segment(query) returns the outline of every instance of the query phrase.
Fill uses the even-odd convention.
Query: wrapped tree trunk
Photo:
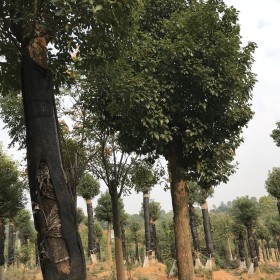
[[[251,224],[247,224],[249,225],[246,225],[248,237],[249,252],[252,264],[253,264],[254,271],[257,271],[259,266],[258,264],[258,260],[256,251],[254,238],[253,229]]]
[[[240,261],[240,268],[242,269],[246,269],[245,254],[245,242],[244,237],[242,233],[239,233],[238,238],[238,245]]]
[[[195,258],[195,269],[199,269],[203,267],[200,260],[199,243],[197,228],[196,223],[195,213],[195,209],[193,205],[191,204],[189,204],[189,205],[190,225],[192,238],[193,242]]]
[[[5,240],[5,226],[4,222],[0,217],[0,280],[4,280],[4,268],[5,260],[4,256]]]
[[[15,241],[15,236],[14,225],[10,220],[9,224],[8,243],[8,265],[14,265],[14,255],[15,247],[14,249]]]
[[[108,260],[111,264],[112,262],[112,255],[111,240],[111,229],[112,223],[110,222],[108,222],[107,229],[107,252]]]
[[[93,210],[92,204],[92,200],[91,199],[87,199],[86,202],[87,207],[88,223],[88,255],[90,258],[90,260],[91,264],[95,262],[96,262],[96,249],[95,244],[94,229]]]
[[[212,239],[211,228],[210,218],[208,209],[208,205],[206,201],[202,204],[201,203],[203,222],[203,226],[205,235],[205,239],[208,256],[207,265],[206,263],[206,268],[211,269],[214,264],[215,266],[214,251],[213,243]]]
[[[148,257],[150,255],[151,251],[151,236],[149,220],[150,220],[149,207],[149,193],[147,192],[143,192],[143,204],[144,218],[145,236],[145,237],[146,257]],[[145,261],[148,261],[148,259],[146,258]],[[148,267],[148,262],[147,265]]]
[[[120,280],[124,280],[125,278],[125,272],[123,258],[122,238],[120,220],[119,208],[118,199],[119,199],[117,189],[116,187],[111,187],[110,190],[111,199],[113,215],[113,227],[114,231],[115,249],[115,258],[117,274],[117,279]]]
[[[38,242],[42,273],[45,280],[53,279],[66,280],[81,280],[85,279],[85,263],[83,250],[77,226],[75,200],[72,195],[70,188],[67,182],[62,162],[58,131],[57,117],[55,107],[52,81],[50,73],[47,69],[46,46],[46,39],[43,37],[37,37],[28,44],[26,53],[23,57],[22,79],[23,83],[23,96],[27,141],[27,152],[28,174],[30,190],[35,226],[38,233]]]
[[[191,236],[189,226],[188,194],[186,190],[185,173],[183,166],[183,154],[180,148],[182,144],[180,141],[174,141],[170,147],[168,159],[169,167],[171,178],[171,192],[172,202],[174,217],[174,227],[175,239],[176,255],[178,270],[178,280],[194,280],[194,271],[192,255],[191,248]]]

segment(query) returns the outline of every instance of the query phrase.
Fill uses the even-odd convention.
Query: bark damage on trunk
[[[194,269],[191,248],[191,236],[189,226],[188,194],[186,190],[186,186],[183,165],[183,154],[180,148],[182,144],[180,141],[175,141],[171,143],[169,149],[169,153],[168,160],[171,179],[171,192],[172,202],[174,217],[174,227],[175,237],[176,255],[178,270],[178,280],[194,280]]]
[[[23,97],[27,138],[27,151],[28,173],[33,212],[35,225],[38,235],[38,246],[42,270],[44,279],[75,280],[80,280],[85,279],[85,264],[82,245],[78,231],[76,219],[76,209],[73,197],[63,168],[58,133],[57,117],[56,115],[52,81],[50,73],[47,68],[47,62],[46,41],[45,37],[38,37],[31,41],[26,48],[27,50],[23,55],[22,59],[23,67],[22,71],[23,91]]]

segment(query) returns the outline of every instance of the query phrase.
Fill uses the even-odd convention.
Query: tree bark
[[[205,235],[205,239],[207,251],[209,258],[210,259],[214,260],[214,255],[213,257],[214,251],[213,243],[212,239],[211,228],[210,218],[208,210],[208,205],[206,201],[202,204],[201,203],[203,222],[203,226]]]
[[[248,239],[249,247],[249,251],[251,260],[254,265],[254,269],[257,269],[259,267],[258,262],[258,260],[255,246],[253,230],[252,225],[246,225],[247,229]]]
[[[88,221],[88,255],[90,258],[92,264],[93,255],[95,255],[96,248],[95,245],[94,229],[93,212],[92,201],[93,200],[90,199],[86,200],[87,209]]]
[[[156,228],[155,223],[151,218],[150,223],[150,227],[151,243],[151,249],[153,256],[156,256],[157,251],[156,253],[157,247],[156,249],[157,244],[156,239]]]
[[[143,202],[144,220],[145,234],[145,238],[146,256],[148,256],[151,252],[151,237],[150,226],[149,219],[150,221],[149,206],[149,193],[147,192],[143,192]]]
[[[107,250],[108,260],[111,264],[112,262],[112,255],[111,240],[111,227],[112,223],[110,222],[108,222],[107,235]]]
[[[10,220],[9,224],[9,228],[8,241],[8,265],[14,265],[14,255],[15,247],[14,249],[15,241],[15,236],[14,225]]]
[[[62,162],[60,146],[58,134],[58,124],[55,106],[52,82],[50,72],[46,69],[47,65],[46,58],[46,40],[42,37],[38,37],[28,45],[29,51],[29,56],[23,55],[23,67],[22,71],[23,91],[23,97],[26,128],[28,175],[35,227],[38,233],[38,242],[42,273],[45,280],[53,279],[60,280],[82,280],[86,278],[86,273],[84,256],[76,219],[76,209],[71,190],[67,182]]]
[[[185,171],[182,164],[183,160],[182,158],[183,154],[180,148],[182,144],[178,141],[174,141],[169,148],[169,153],[168,160],[171,179],[171,192],[172,202],[174,217],[174,229],[175,237],[176,255],[178,270],[178,280],[194,280],[194,269],[192,257],[191,246],[191,236],[189,228],[189,221],[188,198],[188,194],[186,190],[185,176]]]
[[[114,231],[115,251],[115,258],[117,275],[117,279],[119,280],[123,280],[126,278],[125,275],[124,263],[123,259],[122,238],[120,220],[119,208],[118,199],[118,195],[117,188],[111,188],[110,195],[111,195],[111,199],[113,215],[113,227]]]

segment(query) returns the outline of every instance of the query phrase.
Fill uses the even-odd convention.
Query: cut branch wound
[[[59,211],[59,207],[54,190],[48,166],[45,162],[41,162],[40,166],[38,170],[36,179],[37,179],[40,195],[41,199],[38,200],[40,204],[39,208],[43,213],[45,218],[44,225],[45,223],[45,228],[44,232],[46,240],[48,246],[44,246],[44,241],[40,245],[40,255],[46,257],[50,258],[56,265],[58,271],[68,274],[70,273],[70,259],[66,243],[63,237],[61,225],[61,220]]]

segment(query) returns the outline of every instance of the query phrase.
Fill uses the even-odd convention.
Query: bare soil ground
[[[247,271],[233,270],[216,270],[212,272],[207,272],[203,271],[197,272],[195,280],[257,280],[280,280],[280,269],[277,263],[269,263],[271,264],[261,266],[261,271],[252,275],[248,275]],[[166,271],[165,265],[160,263],[155,263],[157,264],[152,264],[148,267],[137,267],[127,271],[127,280],[178,280],[178,277],[169,277]],[[113,280],[117,278],[114,272],[114,268],[107,263],[101,263],[94,265],[89,265],[87,268],[87,280]],[[9,268],[5,274],[5,280],[42,280],[42,277],[40,269],[32,270],[20,268]]]

